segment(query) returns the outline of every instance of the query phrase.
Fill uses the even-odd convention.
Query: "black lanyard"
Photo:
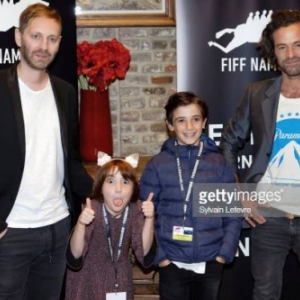
[[[126,225],[128,217],[129,207],[130,206],[127,206],[124,212],[123,217],[120,235],[118,244],[116,262],[114,259],[114,253],[112,244],[111,231],[109,224],[107,213],[106,209],[104,204],[102,204],[102,208],[106,229],[106,233],[109,250],[112,263],[114,267],[115,275],[115,291],[116,291],[118,287],[117,278],[117,271],[116,264],[115,264],[118,260],[120,256]]]
[[[178,171],[179,183],[182,196],[182,197],[184,201],[183,211],[184,215],[183,226],[186,219],[186,215],[187,209],[188,204],[192,190],[194,182],[194,180],[197,170],[200,160],[201,155],[203,150],[203,143],[204,142],[200,141],[199,150],[194,167],[190,177],[187,193],[185,195],[185,191],[183,182],[182,171],[178,150],[178,146],[177,141],[175,141],[177,169]]]

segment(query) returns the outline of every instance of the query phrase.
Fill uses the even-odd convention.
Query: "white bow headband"
[[[112,158],[107,154],[101,151],[98,152],[98,157],[97,164],[98,166],[102,166],[108,162],[114,159],[120,159],[118,158]],[[120,160],[124,160],[127,162],[134,168],[135,168],[138,166],[139,154],[137,153],[135,153],[130,155],[126,157],[125,158]]]

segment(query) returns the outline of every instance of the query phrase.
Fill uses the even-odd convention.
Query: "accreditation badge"
[[[118,292],[114,293],[107,293],[106,296],[106,300],[124,300],[128,299],[126,297],[126,292]]]
[[[189,242],[193,241],[193,228],[191,227],[177,226],[173,226],[173,230],[172,239],[175,240],[185,241]]]

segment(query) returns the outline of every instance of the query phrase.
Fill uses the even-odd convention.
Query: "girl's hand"
[[[78,223],[82,225],[88,225],[94,220],[95,216],[95,212],[92,208],[91,199],[89,198],[86,199],[86,204],[78,219]]]
[[[155,194],[151,193],[150,193],[147,199],[147,200],[142,203],[142,211],[145,217],[150,219],[154,217],[154,205],[152,201],[153,195]]]

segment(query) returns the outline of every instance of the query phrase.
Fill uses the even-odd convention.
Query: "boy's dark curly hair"
[[[203,119],[207,119],[209,115],[209,111],[207,103],[201,98],[192,92],[187,91],[183,91],[181,92],[177,92],[173,94],[169,97],[168,101],[164,108],[165,108],[166,114],[166,119],[171,126],[173,123],[173,116],[174,110],[181,106],[186,106],[191,104],[195,104],[198,105],[201,111]]]

